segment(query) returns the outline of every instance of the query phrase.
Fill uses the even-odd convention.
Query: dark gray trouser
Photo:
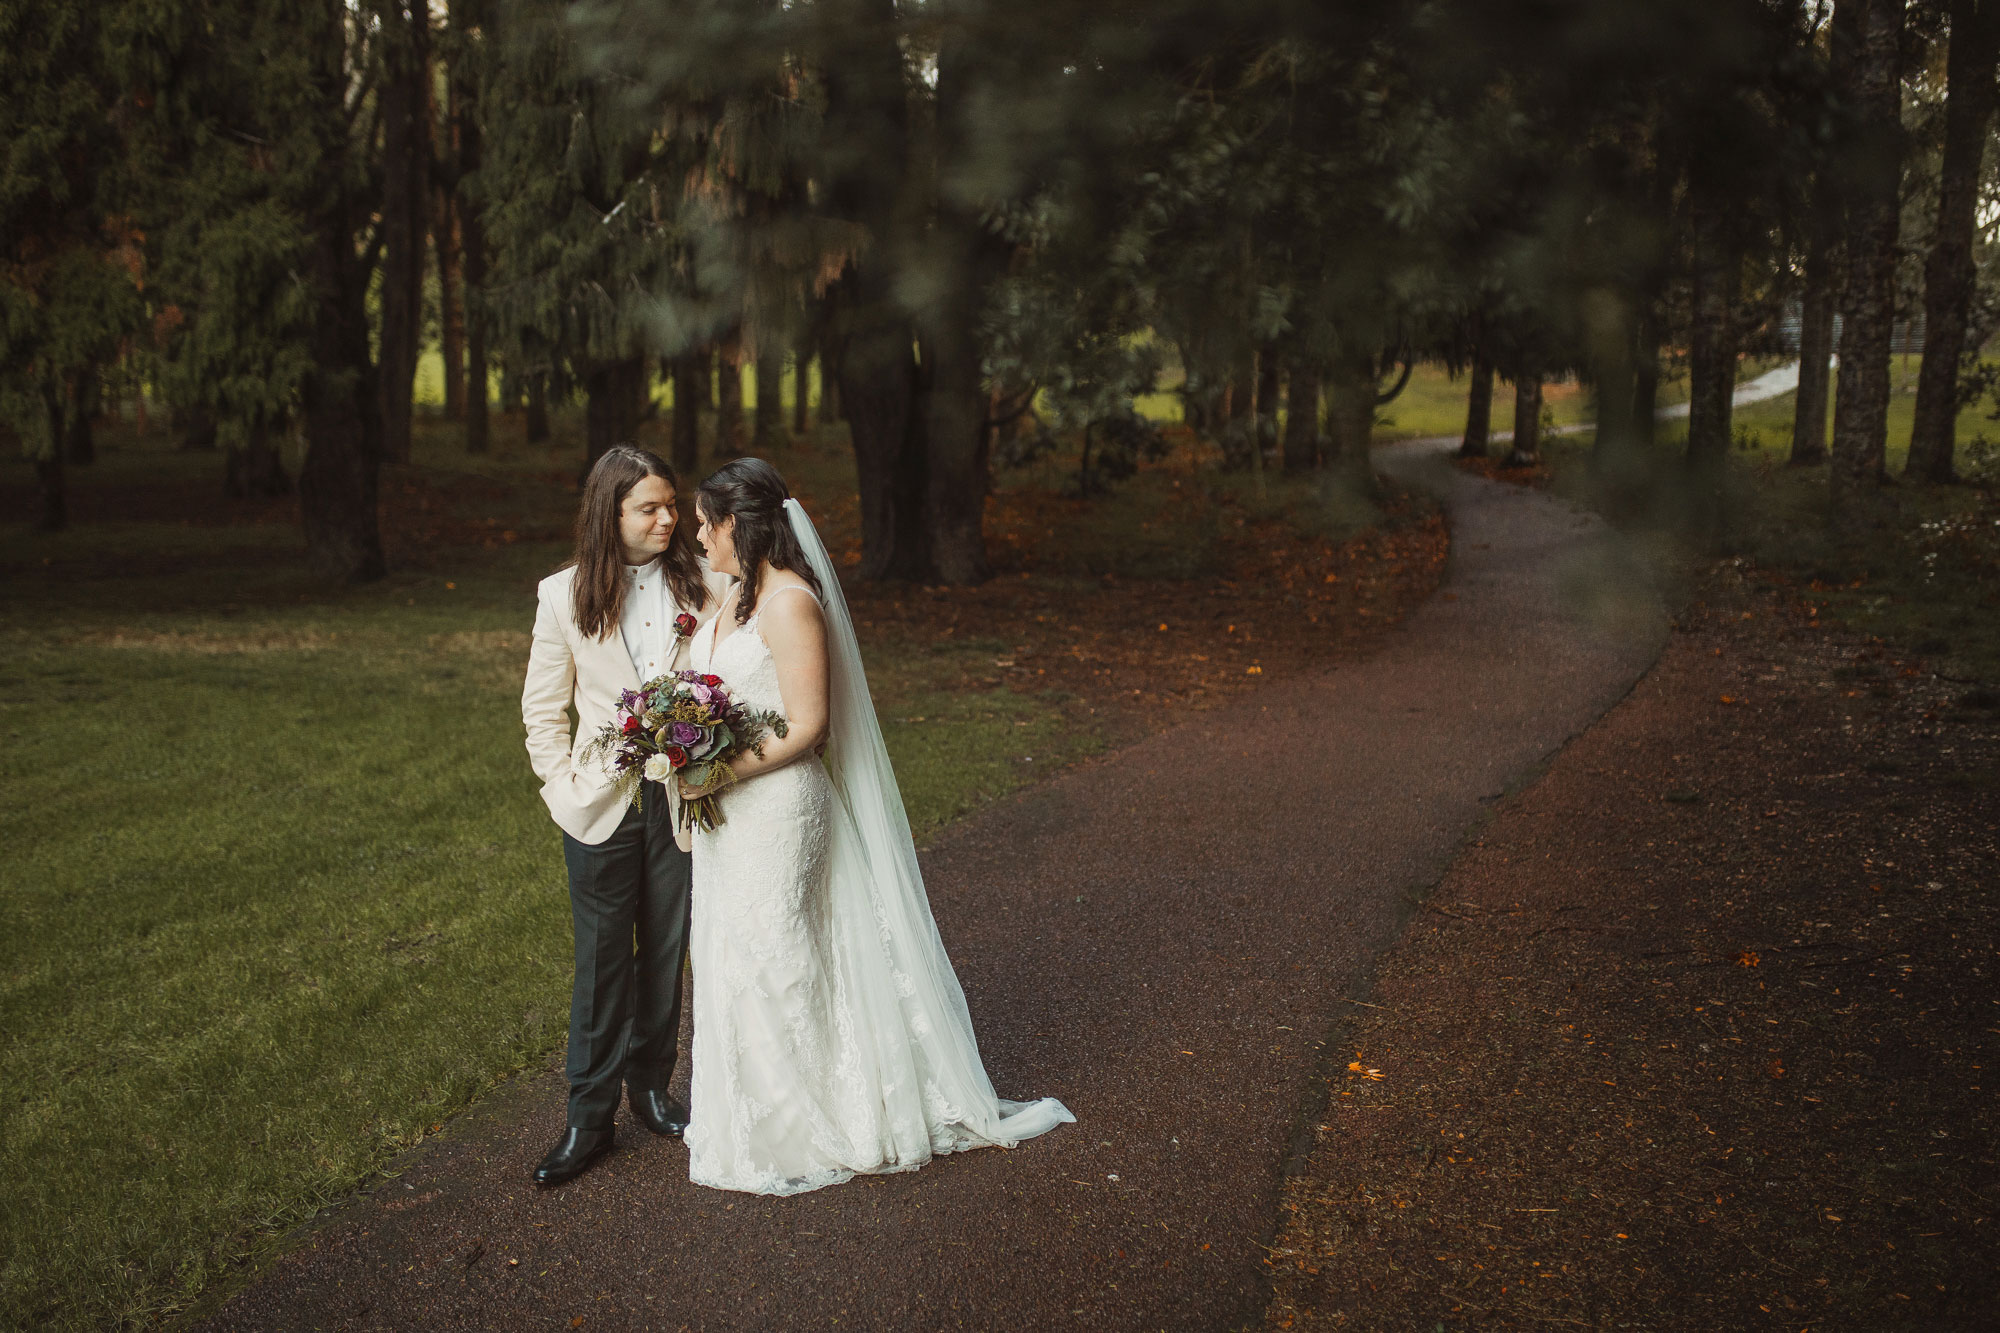
[[[665,1091],[675,1065],[690,916],[691,857],[675,845],[668,798],[658,783],[645,782],[641,809],[628,808],[616,831],[602,844],[588,845],[562,834],[572,905],[575,965],[566,1070],[569,1083],[568,1126],[594,1130],[612,1126],[622,1085]]]

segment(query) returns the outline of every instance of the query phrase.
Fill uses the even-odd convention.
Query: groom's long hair
[[[681,489],[671,466],[650,451],[631,444],[618,444],[603,453],[586,477],[575,527],[574,553],[569,563],[577,568],[571,598],[577,625],[585,636],[599,639],[619,629],[627,587],[620,519],[623,501],[636,483],[648,475],[660,477],[675,489],[678,504]],[[687,521],[677,522],[661,561],[669,585],[681,606],[703,609],[709,596]]]
[[[798,574],[822,599],[825,594],[805,555],[783,506],[791,494],[779,471],[765,460],[746,456],[725,464],[696,487],[697,506],[712,524],[726,518],[735,518],[734,543],[738,563],[743,572],[735,615],[738,624],[745,623],[757,604],[762,566],[767,559],[773,567]]]

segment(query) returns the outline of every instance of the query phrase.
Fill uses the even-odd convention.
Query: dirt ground
[[[1184,477],[1185,488],[1155,496],[1122,492],[1088,502],[1033,484],[1008,487],[989,497],[984,524],[996,577],[977,588],[928,587],[896,582],[849,585],[847,595],[865,641],[893,635],[928,643],[977,640],[993,649],[988,670],[969,670],[947,686],[957,690],[1054,690],[1073,696],[1075,710],[1094,715],[1113,746],[1174,724],[1182,710],[1212,707],[1276,675],[1315,670],[1362,653],[1433,593],[1442,575],[1450,541],[1445,516],[1432,498],[1389,483],[1378,523],[1342,541],[1304,529],[1274,507],[1261,516],[1203,476],[1183,451],[1149,470]],[[497,477],[391,465],[381,480],[382,530],[392,569],[431,574],[461,564],[466,549],[566,539],[576,476],[566,465]],[[207,475],[113,481],[86,474],[72,479],[72,519],[81,526],[156,507],[198,527],[261,527],[291,540],[299,522],[296,498],[229,500]],[[817,492],[807,485],[798,490],[831,552],[851,565],[861,560],[859,500],[850,490]],[[1213,550],[1197,575],[1183,576],[1129,557],[1099,571],[1085,552],[1095,527],[1166,554],[1191,541]],[[30,503],[26,490],[6,497],[13,508]]]
[[[1869,639],[1822,627],[1787,585],[1742,566],[1725,567],[1680,624],[1659,664],[1611,714],[1561,751],[1541,780],[1506,799],[1429,896],[1326,1057],[1326,1107],[1293,1165],[1270,1255],[1270,1329],[1964,1329],[2000,1327],[1999,1117],[1985,1065],[2000,1060],[2000,850],[1996,849],[2000,697]]]
[[[1276,676],[1316,670],[1361,654],[1434,591],[1443,573],[1450,541],[1446,520],[1434,500],[1412,490],[1389,488],[1380,525],[1336,542],[1276,518],[1258,518],[1224,496],[1204,495],[1205,521],[1219,531],[1216,575],[1199,579],[1079,573],[1069,529],[1098,520],[1094,504],[1039,491],[1008,491],[989,502],[986,527],[997,573],[990,582],[970,589],[892,584],[851,585],[847,594],[862,634],[908,635],[927,641],[982,639],[995,646],[990,669],[967,671],[955,688],[1061,689],[1103,724],[1113,745],[1176,723],[1184,710],[1211,707]],[[858,507],[852,499],[823,501],[808,496],[805,503],[820,515],[829,548],[859,558]],[[1187,517],[1159,514],[1160,528]]]

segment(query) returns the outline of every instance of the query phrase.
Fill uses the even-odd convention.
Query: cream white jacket
[[[572,600],[573,566],[543,579],[538,586],[538,603],[522,698],[527,751],[535,774],[542,781],[541,796],[558,826],[583,844],[600,844],[616,830],[627,803],[618,793],[612,774],[595,764],[578,765],[575,752],[615,718],[619,694],[641,684],[616,622],[605,638],[587,639],[576,624]],[[709,569],[704,560],[701,571],[711,594],[707,609],[680,607],[704,623],[718,611],[732,580]],[[691,638],[678,641],[667,670],[685,667]],[[687,834],[676,838],[685,851],[690,845]],[[576,715],[573,741],[570,711]]]

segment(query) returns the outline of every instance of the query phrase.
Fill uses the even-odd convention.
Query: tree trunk
[[[1886,481],[1886,433],[1891,380],[1890,336],[1894,314],[1894,289],[1902,148],[1899,46],[1905,0],[1849,0],[1839,8],[1853,10],[1850,94],[1861,119],[1854,146],[1856,162],[1848,202],[1846,274],[1832,453],[1832,483],[1836,497],[1851,496]],[[1843,37],[1837,8],[1834,38]]]
[[[63,449],[66,464],[76,466],[91,466],[96,459],[93,420],[97,406],[96,371],[94,365],[78,372],[66,386],[67,401],[65,408],[67,420]]]
[[[692,484],[694,473],[702,464],[702,397],[702,356],[696,352],[684,352],[666,362],[674,379],[674,419],[670,425],[671,455],[668,459],[682,478],[682,484]]]
[[[984,542],[983,513],[989,489],[986,406],[977,333],[969,313],[978,309],[976,284],[963,282],[953,284],[967,299],[938,302],[937,318],[924,320],[928,333],[921,344],[930,380],[921,398],[926,453],[924,518],[927,528],[924,544],[929,557],[925,580],[964,587],[989,580],[993,571]]]
[[[269,426],[261,422],[251,428],[243,446],[229,448],[226,457],[225,493],[234,498],[271,497],[287,494],[291,488],[279,448],[273,441]]]
[[[1694,204],[1693,310],[1690,337],[1690,394],[1686,457],[1690,469],[1712,483],[1720,476],[1731,440],[1737,355],[1732,312],[1740,264],[1731,244],[1722,210],[1705,200]]]
[[[719,459],[732,459],[742,455],[744,439],[744,419],[742,349],[739,337],[732,333],[716,350],[716,399],[717,405],[714,453]]]
[[[949,173],[965,171],[978,133],[976,103],[981,81],[995,77],[988,51],[959,31],[950,29],[939,54],[936,106],[937,159],[942,180],[932,231],[935,272],[946,284],[936,298],[925,303],[918,317],[925,374],[922,399],[926,445],[926,543],[931,575],[942,583],[964,587],[986,581],[994,573],[984,540],[983,516],[991,486],[989,471],[988,389],[984,382],[978,319],[988,287],[1006,273],[1013,247],[984,223],[975,181],[950,181]]]
[[[782,398],[784,371],[783,354],[774,348],[760,348],[753,362],[755,401],[753,423],[753,449],[762,452],[783,445],[786,436]]]
[[[1242,343],[1231,365],[1228,393],[1228,419],[1231,424],[1241,422],[1254,416],[1256,405],[1256,354],[1254,346],[1246,340]]]
[[[1505,466],[1513,467],[1534,466],[1540,462],[1541,419],[1544,397],[1544,389],[1540,370],[1523,369],[1516,373],[1512,448],[1505,460]]]
[[[1255,414],[1267,432],[1275,438],[1283,367],[1282,358],[1276,346],[1268,343],[1259,347],[1257,354],[1257,368]]]
[[[462,298],[463,282],[462,242],[450,192],[444,187],[433,188],[432,230],[439,291],[439,330],[446,417],[463,422],[466,413],[465,322]]]
[[[1833,345],[1833,326],[1839,279],[1839,256],[1835,238],[1837,201],[1830,172],[1822,169],[1813,186],[1812,217],[1808,220],[1799,334],[1799,373],[1789,465],[1816,466],[1827,460],[1826,425]]]
[[[1960,408],[1959,376],[1977,273],[1973,255],[1983,151],[1996,100],[1995,63],[2000,51],[2000,0],[1952,0],[1947,75],[1948,86],[1936,232],[1925,265],[1925,346],[1920,370],[1910,450],[1904,473],[1907,480],[1941,484],[1958,480],[1955,468],[1956,419]]]
[[[817,358],[819,367],[819,397],[816,414],[817,424],[831,426],[846,418],[842,407],[838,376],[833,373],[823,347]]]
[[[1635,319],[1634,376],[1634,398],[1631,422],[1635,440],[1641,448],[1650,450],[1656,442],[1657,433],[1661,335],[1659,314],[1653,301],[1642,300]]]
[[[1197,330],[1179,343],[1180,357],[1184,372],[1184,382],[1181,392],[1185,424],[1198,435],[1210,440],[1220,440],[1228,425],[1229,391],[1226,368],[1214,353],[1212,336],[1205,330]]]
[[[643,357],[630,357],[589,363],[582,377],[586,394],[586,456],[582,475],[586,475],[600,457],[615,445],[635,443],[646,389],[645,361]]]
[[[430,154],[428,12],[420,6],[410,18],[396,20],[397,6],[382,6],[385,29],[401,23],[397,30],[386,31],[380,106],[383,141],[381,207],[382,249],[379,388],[384,455],[395,462],[407,462],[410,456],[413,382],[420,347],[425,236],[429,201],[428,172]]]
[[[378,391],[370,358],[366,298],[367,277],[353,246],[354,231],[340,185],[330,180],[322,192],[321,213],[315,220],[311,256],[317,312],[312,335],[312,367],[303,384],[302,407],[307,448],[297,486],[310,562],[321,575],[350,582],[372,581],[387,574],[377,510],[381,439]]]
[[[460,204],[463,276],[463,303],[468,312],[465,337],[465,365],[464,442],[467,453],[484,454],[490,449],[489,392],[489,373],[485,322],[478,305],[485,278],[484,238],[476,209]]]
[[[445,142],[432,173],[432,230],[440,299],[439,324],[446,415],[450,420],[466,421],[465,287],[463,221],[459,205],[460,183],[466,171],[467,84],[458,67],[464,57],[461,42],[447,43],[444,74],[445,112],[442,124]],[[462,42],[463,13],[449,13],[448,21]],[[440,125],[434,103],[431,109],[431,125]],[[427,84],[434,102],[437,83]]]
[[[550,438],[551,432],[547,401],[548,372],[539,372],[527,377],[527,396],[524,428],[526,441],[531,444],[546,442]]]
[[[1465,429],[1458,453],[1461,458],[1485,458],[1489,456],[1491,411],[1494,383],[1494,367],[1483,348],[1475,348],[1469,375],[1468,405]]]
[[[791,428],[794,436],[802,438],[808,434],[810,424],[810,379],[812,359],[812,347],[810,342],[801,341],[796,351],[794,380],[795,390]]]
[[[1633,321],[1629,298],[1623,291],[1601,286],[1586,293],[1583,304],[1587,357],[1596,394],[1596,433],[1590,467],[1607,501],[1615,508],[1628,512],[1638,506],[1650,482],[1651,458],[1638,439],[1633,420],[1636,403]]]
[[[1336,483],[1351,492],[1372,500],[1380,497],[1380,489],[1370,458],[1370,445],[1376,405],[1376,368],[1372,355],[1348,352],[1337,355],[1331,362],[1326,379],[1328,407],[1329,458]]]
[[[487,275],[483,222],[479,204],[461,186],[465,178],[480,169],[483,147],[476,81],[464,70],[465,54],[461,46],[451,73],[453,125],[457,137],[453,155],[457,175],[452,194],[452,213],[457,222],[461,268],[460,307],[465,327],[465,383],[464,442],[467,453],[484,454],[490,449],[487,325],[481,303]],[[451,21],[462,38],[482,16],[464,0],[452,0]]]
[[[35,456],[34,466],[37,494],[36,530],[51,533],[65,530],[68,526],[65,456],[67,451],[65,422],[67,407],[60,388],[44,383],[42,396],[48,419],[49,438],[46,448]]]
[[[922,579],[930,568],[921,513],[927,460],[910,319],[896,296],[896,270],[909,256],[924,185],[912,179],[910,109],[896,0],[826,0],[818,8],[849,43],[824,68],[825,106],[822,134],[828,143],[868,146],[835,159],[824,183],[829,214],[865,228],[873,239],[870,250],[849,266],[828,294],[830,319],[821,353],[855,450],[863,539],[861,577]],[[823,391],[822,411],[835,393]]]
[[[917,368],[911,353],[913,339],[908,325],[887,312],[887,292],[873,293],[859,270],[851,270],[841,283],[856,290],[840,293],[843,306],[851,301],[854,309],[842,311],[842,323],[852,323],[842,334],[836,382],[855,451],[863,534],[862,577],[868,579],[922,579],[928,569],[921,515],[925,462],[921,420],[917,413]]]
[[[1321,445],[1320,414],[1321,379],[1318,365],[1308,360],[1294,356],[1291,361],[1287,389],[1287,419],[1284,443],[1284,467],[1289,474],[1310,470],[1318,464]]]

